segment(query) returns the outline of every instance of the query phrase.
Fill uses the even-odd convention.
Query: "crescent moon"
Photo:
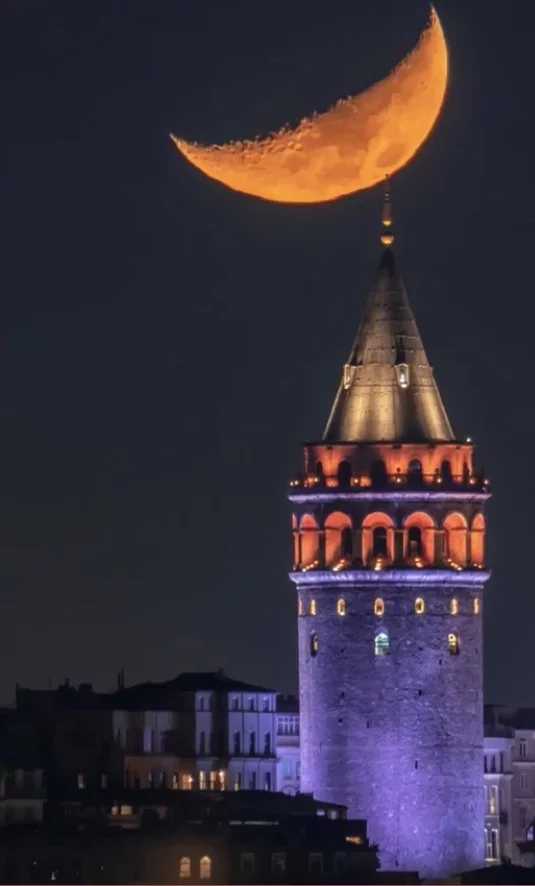
[[[328,201],[371,187],[396,172],[410,161],[428,137],[440,113],[446,92],[448,76],[448,53],[444,32],[435,9],[431,7],[430,19],[414,48],[388,76],[358,95],[340,100],[329,110],[304,119],[293,130],[285,127],[263,139],[208,146],[188,142],[171,135],[172,140],[180,152],[196,167],[209,177],[236,191],[271,201],[286,203],[316,203]]]

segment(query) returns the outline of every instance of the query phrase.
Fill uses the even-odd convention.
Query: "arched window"
[[[422,464],[418,459],[414,459],[409,462],[408,469],[408,479],[410,483],[417,484],[421,483],[423,479]]]
[[[212,864],[210,856],[203,856],[200,860],[200,879],[211,879],[211,872]]]
[[[337,602],[337,614],[340,616],[345,616],[346,612],[346,606],[345,601],[343,598],[339,598]]]
[[[337,474],[338,478],[338,483],[340,487],[348,488],[351,484],[351,468],[350,463],[344,460],[339,463]]]
[[[441,464],[440,470],[440,474],[444,482],[452,481],[452,475],[451,462],[448,460],[443,460]]]
[[[318,560],[319,546],[319,536],[318,525],[313,515],[305,514],[301,517],[299,534],[300,538],[300,561],[302,567],[312,566]]]
[[[380,556],[383,557],[387,557],[388,553],[387,544],[387,529],[383,526],[373,528],[372,539],[372,553],[374,557]]]
[[[301,616],[303,615],[303,603],[301,599],[299,597],[298,602],[298,615]]]
[[[300,563],[299,538],[297,519],[294,513],[292,516],[292,529],[293,551],[293,568],[297,569]]]
[[[374,602],[374,614],[377,616],[384,616],[385,607],[383,599],[377,597]]]
[[[313,658],[317,655],[319,647],[319,641],[318,636],[315,632],[310,635],[310,653]]]
[[[353,560],[353,532],[351,520],[348,514],[338,511],[329,514],[325,520],[325,563],[328,568],[339,567],[350,564],[340,562],[343,560]]]
[[[467,561],[467,522],[463,514],[458,512],[448,513],[443,522],[443,527],[445,534],[445,546],[447,559],[452,561],[452,565],[461,566],[465,566]]]
[[[435,543],[436,533],[435,524],[431,516],[424,511],[410,513],[404,521],[403,526],[406,531],[404,555],[411,565],[419,567],[433,564],[435,560]]]
[[[179,872],[180,878],[191,878],[191,859],[188,857],[180,857]]]
[[[385,463],[383,460],[375,460],[370,467],[370,477],[372,485],[376,487],[385,485],[387,481],[387,475]]]
[[[450,614],[453,615],[457,615],[458,613],[458,601],[455,597],[450,600]]]
[[[353,558],[353,533],[351,527],[344,527],[341,532],[341,551],[342,557]]]
[[[311,616],[315,616],[317,612],[316,603],[315,599],[311,599],[309,603],[309,613]]]
[[[394,555],[394,524],[391,517],[381,512],[373,512],[367,515],[362,522],[362,560],[368,566],[374,567],[377,557],[382,557],[384,566],[392,562]],[[386,545],[383,543],[386,535]],[[385,530],[383,532],[377,530]]]
[[[389,651],[389,639],[388,635],[385,631],[381,631],[375,635],[374,647],[375,655],[378,656],[383,656],[388,655]]]
[[[471,544],[471,560],[473,565],[481,567],[484,565],[485,522],[484,516],[480,513],[475,515],[471,525],[471,532],[470,536]]]
[[[409,557],[421,557],[423,553],[422,534],[421,527],[413,526],[408,529],[408,551]]]
[[[473,611],[476,615],[480,614],[480,599],[476,596],[473,600]]]
[[[447,637],[448,647],[448,652],[453,655],[459,655],[459,638],[456,632],[450,632]]]
[[[425,610],[425,602],[423,598],[417,597],[414,603],[414,610],[417,615],[424,614]]]

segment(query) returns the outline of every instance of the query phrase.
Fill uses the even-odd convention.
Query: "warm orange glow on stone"
[[[360,94],[340,101],[328,111],[302,120],[294,130],[284,128],[263,139],[202,147],[171,136],[177,148],[191,163],[208,176],[237,191],[272,201],[287,203],[314,203],[328,201],[375,185],[407,164],[428,137],[440,113],[447,87],[448,55],[444,33],[438,16],[432,7],[429,24],[422,33],[416,46],[390,75]]]
[[[482,514],[480,513],[473,518],[471,529],[471,560],[474,565],[484,567],[485,524],[485,520]]]
[[[443,522],[443,527],[446,534],[446,551],[449,558],[458,565],[465,566],[467,561],[467,524],[464,515],[458,512],[454,512],[447,515]]]

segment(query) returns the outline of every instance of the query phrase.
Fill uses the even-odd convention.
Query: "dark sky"
[[[202,143],[262,135],[380,79],[412,47],[428,15],[425,0],[203,0],[102,0],[95,2],[3,0],[0,12],[1,117],[0,360],[0,698],[10,700],[15,681],[42,686],[68,677],[108,687],[123,666],[127,681],[167,678],[185,669],[224,668],[234,676],[289,690],[296,686],[294,593],[289,581],[290,545],[286,482],[300,465],[299,441],[320,436],[379,256],[380,188],[325,205],[295,207],[267,203],[226,190],[189,166],[167,139],[169,130]],[[535,5],[522,0],[442,0],[438,6],[451,50],[451,80],[446,107],[427,145],[393,181],[398,256],[414,310],[455,431],[474,438],[494,488],[488,542],[494,577],[488,587],[485,617],[487,699],[535,703],[533,648],[535,590],[529,566],[532,548],[534,319],[533,121]]]

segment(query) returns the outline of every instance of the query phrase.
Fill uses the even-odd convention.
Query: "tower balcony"
[[[311,496],[322,494],[341,494],[400,493],[407,492],[415,494],[419,493],[450,494],[460,493],[465,495],[480,494],[490,495],[490,483],[484,471],[455,476],[444,476],[437,472],[429,474],[407,472],[374,476],[370,474],[350,475],[344,477],[334,476],[325,476],[321,474],[296,475],[289,483],[291,500],[295,495]]]

